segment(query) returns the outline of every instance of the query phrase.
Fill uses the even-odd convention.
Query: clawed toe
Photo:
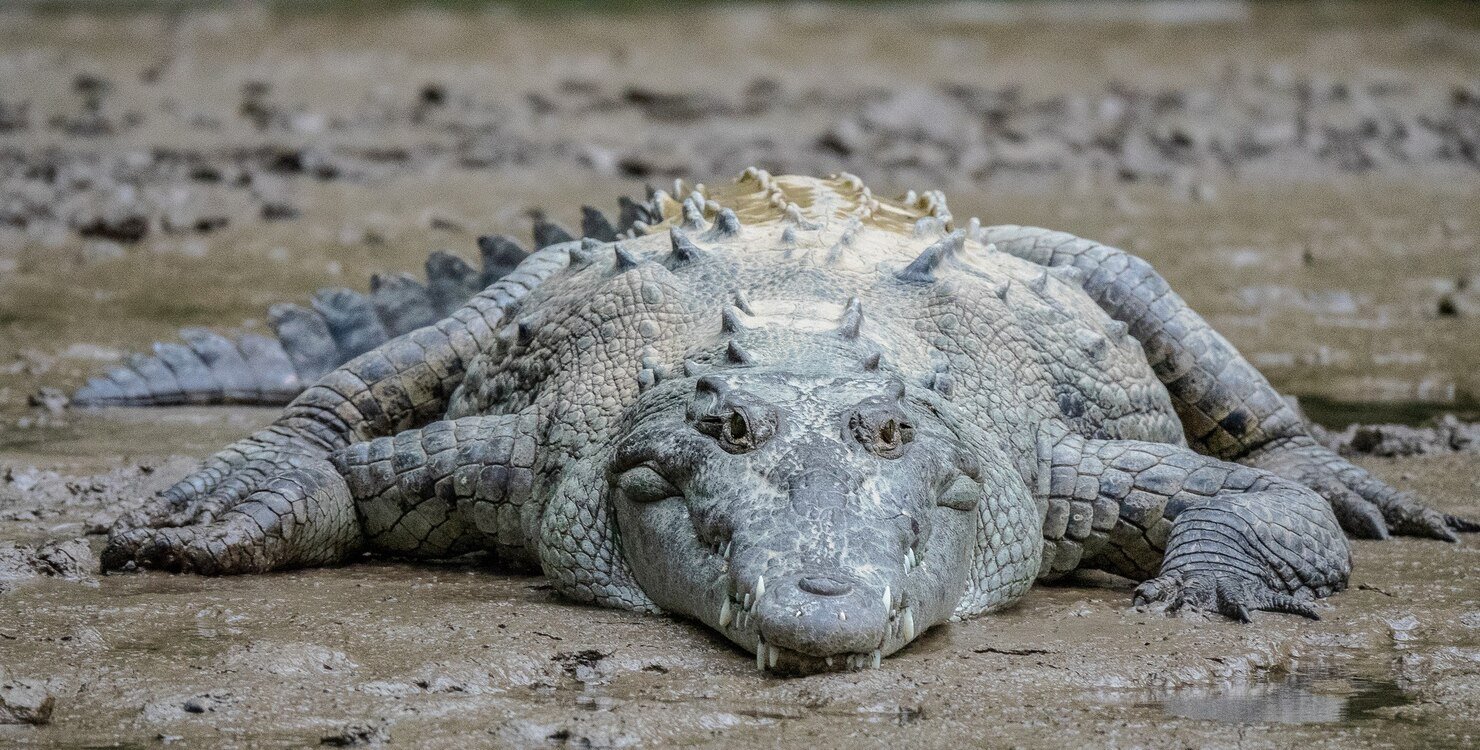
[[[1185,609],[1218,614],[1243,623],[1252,622],[1254,610],[1298,615],[1315,620],[1321,619],[1312,602],[1286,593],[1271,590],[1263,583],[1249,579],[1217,574],[1183,576],[1173,573],[1143,582],[1133,594],[1133,606],[1145,606],[1159,603],[1165,605],[1165,613],[1174,614]]]
[[[1444,515],[1444,521],[1447,527],[1454,531],[1462,533],[1480,533],[1480,522],[1467,519],[1452,515]]]
[[[1391,532],[1380,508],[1371,502],[1364,499],[1349,491],[1336,491],[1322,488],[1317,491],[1326,496],[1343,530],[1352,537],[1363,539],[1385,540],[1390,538]]]

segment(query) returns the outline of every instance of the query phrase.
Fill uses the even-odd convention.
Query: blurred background
[[[855,172],[882,194],[944,189],[956,217],[1051,226],[1139,252],[1284,390],[1299,394],[1323,422],[1415,420],[1442,409],[1473,413],[1480,383],[1480,15],[1472,4],[1207,2],[774,3],[92,2],[10,3],[0,9],[0,409],[15,419],[39,385],[73,386],[121,356],[188,325],[260,327],[266,307],[332,284],[364,290],[371,272],[416,271],[434,248],[476,258],[475,236],[498,231],[526,240],[535,214],[574,229],[583,203],[612,211],[618,195],[640,195],[645,185],[729,180],[751,164],[778,173]]]

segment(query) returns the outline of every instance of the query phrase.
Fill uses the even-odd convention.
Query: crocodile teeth
[[[767,666],[773,669],[775,668],[778,660],[779,650],[774,647],[768,647],[767,652]]]
[[[872,652],[872,659],[871,666],[874,670],[880,668],[882,656],[881,650],[877,649]]]
[[[826,666],[830,667],[834,666],[834,657],[832,656],[825,657],[825,662]]]
[[[892,593],[890,588],[887,584],[883,593],[883,601],[886,611],[892,611]]]
[[[730,606],[730,600],[727,596],[722,604],[719,615],[719,623],[721,627],[726,627],[733,621],[733,613]]]
[[[757,602],[764,595],[765,587],[764,576],[758,576],[755,588],[755,598]]]
[[[907,550],[906,559],[907,569],[913,569],[917,565],[915,551],[912,549]]]
[[[912,608],[906,608],[902,616],[902,633],[903,639],[907,642],[912,640],[915,636],[915,626]]]
[[[762,640],[757,642],[756,653],[756,665],[757,669],[763,672],[765,671],[767,662],[767,644]]]

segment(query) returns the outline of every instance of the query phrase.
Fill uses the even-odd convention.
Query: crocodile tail
[[[180,330],[180,341],[155,343],[152,354],[130,353],[121,365],[89,381],[72,395],[71,402],[79,406],[124,406],[236,404],[285,405],[309,385],[348,360],[395,337],[439,321],[483,289],[514,270],[530,253],[509,237],[491,235],[478,238],[481,270],[449,252],[434,251],[425,262],[426,282],[403,273],[371,276],[369,294],[341,287],[321,289],[313,295],[307,307],[287,302],[271,306],[267,317],[273,336],[249,333],[227,336],[200,327]],[[619,222],[611,223],[595,209],[583,208],[583,228],[586,232],[631,234],[637,222],[653,218],[647,209],[624,201]],[[557,225],[538,217],[534,225],[535,250],[571,239],[571,234]]]

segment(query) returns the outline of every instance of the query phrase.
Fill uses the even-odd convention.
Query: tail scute
[[[481,270],[449,252],[435,251],[425,262],[426,284],[404,273],[371,276],[369,295],[346,288],[325,288],[315,293],[307,307],[289,303],[274,304],[268,311],[268,324],[277,338],[247,332],[230,337],[201,328],[186,328],[180,334],[183,343],[156,343],[153,354],[132,354],[102,377],[95,377],[72,395],[72,403],[81,406],[119,405],[124,406],[232,403],[272,405],[286,404],[308,385],[350,359],[393,338],[437,322],[486,287],[507,276],[517,282],[523,279],[515,270],[531,253],[509,237],[491,235],[478,238]],[[583,208],[583,229],[596,239],[607,241],[634,231],[633,222],[652,220],[652,209],[624,197],[616,227],[596,209]],[[532,231],[535,249],[574,239],[562,227],[538,218]]]
[[[429,289],[424,284],[405,273],[386,277],[375,275],[371,278],[371,301],[387,332],[394,336],[434,323],[441,317],[432,300]]]
[[[338,353],[337,365],[385,342],[389,337],[370,299],[366,296],[348,288],[339,287],[322,289],[315,293],[311,301],[312,308],[324,321]]]
[[[268,312],[268,324],[281,343],[295,370],[304,382],[312,382],[338,365],[338,349],[328,328],[327,322],[316,312],[291,303],[279,303],[271,306]]]

